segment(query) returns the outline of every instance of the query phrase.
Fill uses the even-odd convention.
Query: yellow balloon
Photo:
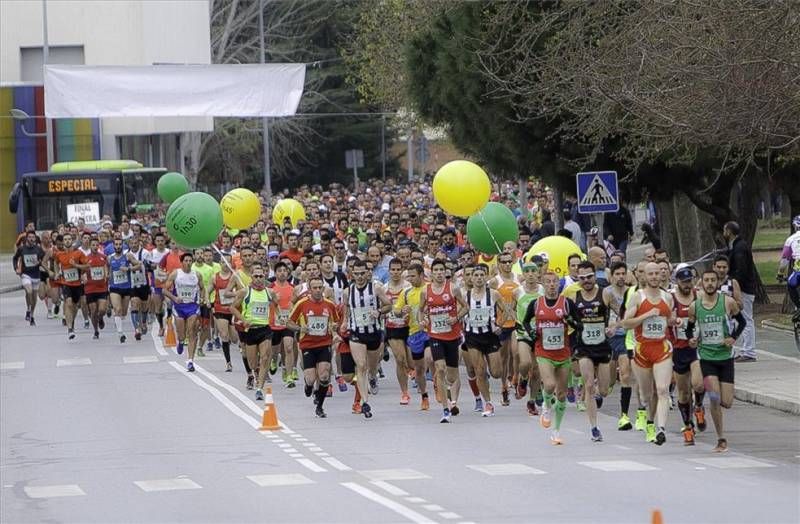
[[[223,214],[223,222],[228,228],[235,229],[246,229],[251,227],[259,220],[261,212],[261,205],[258,196],[250,190],[243,188],[237,188],[230,191],[224,196],[220,202],[220,206]]]
[[[577,254],[582,255],[580,247],[571,240],[565,237],[555,235],[543,238],[534,244],[530,249],[525,256],[525,260],[529,261],[532,257],[541,253],[546,253],[548,258],[548,269],[556,273],[561,277],[565,276],[569,273],[568,262],[568,257],[573,254]]]
[[[283,225],[285,218],[289,218],[293,227],[296,227],[299,220],[306,220],[306,215],[303,206],[297,200],[291,199],[283,199],[278,201],[273,210],[273,221],[276,225],[281,226]]]
[[[435,175],[432,187],[436,201],[441,208],[449,214],[461,217],[468,217],[476,213],[484,207],[489,200],[491,192],[491,184],[489,178],[482,168],[471,162],[463,160],[456,160],[445,164]]]

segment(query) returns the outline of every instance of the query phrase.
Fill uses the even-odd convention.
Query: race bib
[[[478,308],[471,308],[469,312],[469,322],[472,327],[477,328],[488,328],[489,326],[491,314],[491,308],[487,307],[480,307]]]
[[[355,323],[356,327],[361,328],[367,327],[373,324],[373,319],[370,308],[362,307],[356,307],[358,308],[353,308],[351,314]]]
[[[681,324],[681,325],[675,327],[675,335],[676,339],[681,340],[688,340],[687,330],[687,318],[683,318]]]
[[[606,339],[605,332],[605,325],[601,322],[594,323],[586,323],[583,325],[582,336],[582,340],[585,345],[598,345],[603,343]]]
[[[79,272],[77,268],[72,268],[63,270],[63,275],[64,281],[69,282],[77,282],[79,279]]]
[[[618,320],[618,316],[614,310],[609,308],[609,325],[616,323]]]
[[[542,327],[542,346],[544,350],[552,351],[555,350],[560,350],[564,348],[565,335],[563,327]]]
[[[179,299],[182,303],[191,303],[195,301],[196,293],[197,289],[193,286],[179,286],[177,290],[177,294]]]
[[[704,345],[719,345],[723,344],[724,338],[723,326],[721,322],[711,322],[707,323],[700,324],[700,337]]]
[[[308,334],[312,336],[326,336],[328,333],[328,316],[318,315],[320,316],[310,316],[307,318],[308,324]]]
[[[134,287],[140,287],[146,285],[147,281],[145,275],[142,271],[136,271],[131,273],[131,282]]]
[[[219,296],[219,303],[223,305],[229,305],[233,303],[235,297],[230,297],[226,296],[226,292],[223,290],[218,290],[217,292]]]
[[[276,324],[280,326],[285,326],[287,325],[290,313],[290,310],[284,309],[278,309],[277,312]]]
[[[128,283],[128,276],[127,271],[123,270],[116,270],[118,271],[113,271],[112,276],[113,280],[113,284],[117,285],[124,284]]]
[[[26,268],[30,268],[38,266],[39,262],[39,257],[35,254],[24,254],[23,257],[23,263]]]
[[[268,316],[269,306],[269,302],[251,302],[250,307],[253,316],[257,318],[262,320],[266,320]]]
[[[155,279],[161,282],[165,281],[168,277],[168,275],[166,271],[160,268],[157,268],[154,273],[155,277]]]
[[[430,317],[431,332],[435,334],[447,333],[451,331],[450,316],[447,314],[437,314]]]
[[[650,317],[644,320],[642,324],[642,333],[644,338],[649,339],[663,339],[666,333],[667,319],[662,316],[656,316],[654,317]]]
[[[103,267],[90,267],[90,276],[91,280],[98,281],[105,279],[105,271]]]
[[[386,319],[388,323],[397,324],[403,324],[405,321],[403,317],[403,316],[396,314],[393,309],[389,314],[388,314]]]

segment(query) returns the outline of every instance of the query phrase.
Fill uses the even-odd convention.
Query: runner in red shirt
[[[107,256],[101,251],[99,251],[99,241],[95,238],[90,241],[90,249],[89,253],[86,257],[88,268],[86,274],[86,281],[84,288],[87,304],[89,309],[91,322],[94,329],[93,339],[99,339],[99,330],[105,327],[104,317],[107,309],[108,293],[108,278],[109,272]]]
[[[73,238],[71,234],[64,234],[64,250],[57,252],[55,256],[63,294],[65,299],[64,313],[68,331],[68,340],[75,339],[74,324],[75,316],[84,292],[81,277],[81,271],[88,268],[85,255],[79,249],[73,249]]]
[[[331,356],[331,346],[334,341],[340,340],[337,330],[340,319],[334,303],[323,296],[324,284],[320,277],[313,277],[308,281],[309,295],[296,303],[287,322],[287,327],[299,333],[299,347],[303,356],[303,364],[306,396],[310,398],[316,382],[316,416],[325,419],[326,415],[322,407],[330,382]]]
[[[212,283],[212,295],[210,298],[213,304],[213,313],[216,329],[221,342],[223,352],[226,363],[226,372],[232,372],[232,367],[230,353],[230,342],[238,340],[237,332],[233,326],[233,320],[229,305],[233,303],[235,296],[235,292],[227,291],[233,275],[228,266],[231,261],[231,255],[227,253],[223,253],[223,262],[220,270],[214,277]]]

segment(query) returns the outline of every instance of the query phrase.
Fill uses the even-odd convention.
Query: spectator
[[[582,250],[586,249],[585,241],[580,227],[578,223],[572,220],[572,214],[568,211],[564,211],[563,215],[564,219],[564,224],[563,228],[571,232],[571,238]]]
[[[629,211],[624,205],[620,205],[619,211],[612,213],[605,213],[603,228],[606,239],[609,235],[614,238],[609,239],[619,251],[626,252],[628,243],[633,234],[633,225],[632,218]]]
[[[739,283],[743,303],[742,312],[746,322],[745,328],[737,342],[738,354],[735,362],[751,362],[756,361],[755,344],[755,327],[753,323],[753,308],[757,278],[755,266],[750,246],[740,236],[740,228],[737,222],[729,222],[724,225],[723,235],[728,245],[729,275]]]

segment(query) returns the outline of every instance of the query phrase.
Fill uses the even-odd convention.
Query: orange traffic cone
[[[262,424],[260,428],[261,431],[274,430],[281,429],[278,420],[277,410],[274,403],[271,386],[266,385],[265,400],[264,410],[262,418]]]
[[[168,317],[166,320],[166,333],[164,341],[163,346],[169,348],[173,348],[177,346],[177,342],[176,333],[174,325],[174,321],[172,317]]]
[[[663,524],[662,514],[661,514],[660,510],[653,510],[652,515],[651,524]]]

